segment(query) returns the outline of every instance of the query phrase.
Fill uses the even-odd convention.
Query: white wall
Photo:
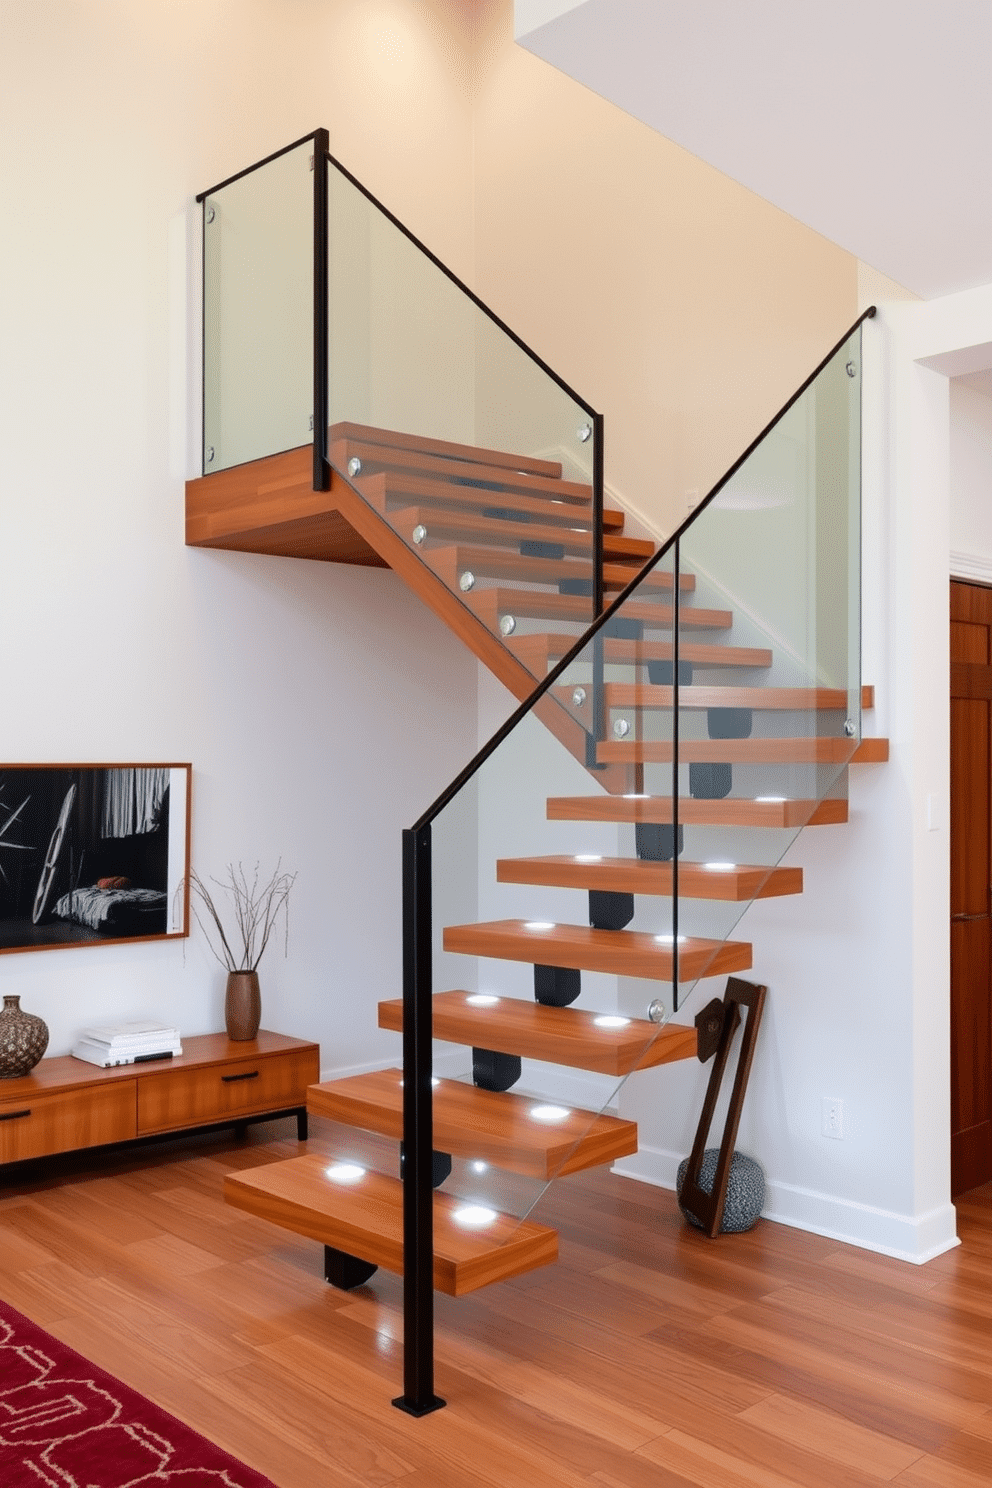
[[[952,572],[959,576],[992,583],[992,396],[960,378],[950,378],[950,540]]]
[[[262,966],[264,1026],[320,1040],[325,1070],[388,1058],[396,1042],[375,1030],[375,1001],[400,994],[400,833],[474,752],[476,662],[389,572],[194,550],[183,547],[187,369],[186,220],[193,194],[324,122],[336,152],[464,273],[472,272],[469,89],[460,6],[439,3],[415,9],[399,0],[240,4],[208,0],[196,4],[1,0],[0,189],[6,208],[0,279],[0,552],[1,761],[193,761],[193,861],[201,873],[219,872],[230,858],[297,869],[288,960],[272,945]],[[195,932],[190,942],[0,955],[0,992],[16,992],[51,1024],[51,1052],[64,1053],[82,1024],[118,1015],[175,1018],[187,1034],[221,1026],[223,976]]]

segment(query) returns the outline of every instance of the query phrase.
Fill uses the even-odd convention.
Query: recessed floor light
[[[713,872],[730,872],[736,870],[737,864],[730,862],[705,862],[702,866],[705,870]]]
[[[497,1004],[500,1000],[498,996],[487,994],[473,994],[466,998],[467,1003],[474,1006],[491,1006]]]
[[[629,1018],[617,1015],[600,1015],[595,1018],[594,1022],[596,1026],[604,1028],[620,1028],[628,1025],[631,1021]]]
[[[480,1229],[492,1224],[498,1217],[496,1211],[481,1205],[467,1205],[453,1212],[452,1217],[455,1222],[463,1227],[473,1229]]]
[[[329,1166],[325,1171],[325,1175],[334,1182],[347,1185],[356,1183],[366,1175],[366,1169],[356,1164],[342,1162]]]
[[[485,1161],[479,1160],[471,1162],[471,1168],[474,1173],[482,1173],[488,1170],[488,1165]]]
[[[574,856],[574,861],[581,863],[589,863],[602,861],[602,855],[594,854],[580,854]]]
[[[641,799],[649,799],[648,793],[625,793],[624,799],[634,800]]]
[[[531,1118],[541,1122],[553,1124],[567,1119],[571,1113],[569,1109],[553,1105],[539,1105],[531,1108],[529,1113]]]
[[[673,945],[675,937],[671,934],[660,934],[654,936],[655,942],[660,944]],[[682,944],[686,942],[687,937],[683,935],[678,935],[678,944]]]
[[[524,928],[528,930],[541,931],[555,928],[555,922],[533,921],[529,921],[524,923]]]
[[[760,796],[755,798],[756,802],[763,803],[782,803],[789,799],[784,796],[778,795]]]

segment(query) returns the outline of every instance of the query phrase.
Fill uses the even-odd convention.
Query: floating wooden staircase
[[[188,483],[187,542],[195,545],[392,567],[521,700],[566,652],[591,621],[592,497],[590,486],[564,477],[560,463],[343,423],[330,429],[331,489],[312,492],[310,446]],[[587,795],[550,796],[545,807],[549,823],[602,823],[669,835],[669,851],[648,850],[639,836],[635,856],[561,854],[500,858],[497,882],[588,893],[592,924],[513,920],[445,927],[444,950],[493,960],[529,963],[547,973],[607,972],[670,984],[677,967],[679,983],[746,970],[753,962],[750,942],[693,935],[677,938],[594,923],[592,900],[673,896],[673,799],[644,789],[644,769],[672,761],[672,739],[652,738],[649,720],[671,710],[675,696],[658,668],[673,668],[673,574],[658,568],[622,610],[629,632],[603,633],[606,717],[633,716],[630,738],[609,728],[595,749],[595,785]],[[697,1055],[695,1028],[452,989],[434,996],[433,1036],[472,1050],[477,1083],[441,1079],[434,1092],[434,1148],[453,1159],[541,1182],[631,1154],[638,1140],[633,1122],[576,1107],[542,1109],[537,1099],[503,1087],[480,1088],[485,1060],[533,1060],[615,1078]],[[831,714],[839,729],[848,694],[833,689],[763,686],[774,659],[770,648],[719,643],[734,622],[731,610],[695,604],[695,575],[680,573],[679,665],[719,675],[679,686],[679,709],[698,719],[736,710],[761,719],[761,728],[745,737],[682,737],[679,758],[704,769],[780,766],[843,766],[852,748],[842,735],[818,736],[795,719]],[[230,1203],[368,1264],[358,1280],[377,1266],[402,1271],[402,1183],[393,1176],[310,1155],[230,1175],[224,1188]],[[552,1262],[558,1253],[555,1232],[440,1191],[434,1195],[435,1287],[456,1296]],[[845,778],[839,776],[826,797],[692,790],[678,801],[679,827],[788,830],[847,821]],[[402,1136],[402,1075],[396,1068],[313,1086],[307,1104],[313,1114],[397,1142]],[[679,901],[730,905],[803,892],[800,868],[689,860],[678,847]],[[558,687],[537,714],[584,764],[593,706],[581,688]],[[653,554],[652,544],[625,536],[622,510],[604,512],[606,588],[615,593]],[[403,1003],[393,999],[379,1004],[379,1027],[402,1032]],[[886,740],[863,740],[851,763],[887,759]]]

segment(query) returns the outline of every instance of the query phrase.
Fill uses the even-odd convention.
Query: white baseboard
[[[904,1215],[766,1178],[766,1200],[762,1215],[766,1219],[919,1265],[957,1246],[956,1213],[950,1202],[921,1216]],[[677,1169],[684,1154],[644,1147],[613,1166],[613,1173],[674,1191]]]

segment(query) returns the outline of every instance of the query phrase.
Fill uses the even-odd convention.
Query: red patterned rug
[[[175,1418],[88,1361],[0,1301],[0,1483],[3,1488],[168,1488],[273,1488],[271,1480],[241,1464]]]

